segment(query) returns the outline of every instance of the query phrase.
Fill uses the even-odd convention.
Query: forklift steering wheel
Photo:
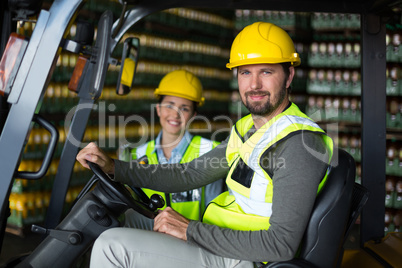
[[[151,219],[155,218],[157,214],[156,209],[164,206],[164,202],[163,198],[159,196],[161,200],[157,197],[151,197],[151,203],[150,200],[141,200],[141,196],[146,196],[141,189],[137,188],[133,195],[128,191],[124,185],[111,179],[97,164],[87,161],[88,164],[93,173],[97,176],[103,185],[105,186],[116,196],[123,202],[127,204],[131,208],[145,216]],[[138,191],[143,192],[139,195]],[[157,204],[155,207],[155,202]]]

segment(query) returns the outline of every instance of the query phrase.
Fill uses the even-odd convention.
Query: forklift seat
[[[367,189],[359,184],[355,183],[355,162],[352,156],[342,149],[335,149],[333,159],[331,163],[331,171],[323,188],[318,195],[312,211],[311,217],[300,246],[298,257],[289,261],[269,263],[263,267],[269,268],[273,267],[277,268],[284,267],[315,267],[319,268],[336,267],[340,266],[344,250],[343,245],[362,208],[368,199],[368,193]]]

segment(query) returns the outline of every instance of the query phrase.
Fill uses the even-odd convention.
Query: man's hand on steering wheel
[[[114,160],[111,158],[93,142],[91,142],[78,153],[76,159],[80,164],[86,168],[90,169],[90,168],[87,163],[87,161],[89,161],[98,165],[105,173],[110,174],[114,174],[115,169],[114,168]]]

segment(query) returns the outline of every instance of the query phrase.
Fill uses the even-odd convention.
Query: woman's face
[[[164,96],[163,101],[156,106],[157,111],[163,131],[170,134],[175,135],[179,135],[183,134],[186,128],[188,122],[195,114],[194,109],[194,105],[193,101],[186,99],[174,96]]]

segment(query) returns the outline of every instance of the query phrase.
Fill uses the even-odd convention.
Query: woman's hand
[[[91,142],[85,147],[77,154],[76,160],[81,163],[82,166],[89,169],[89,167],[86,161],[89,161],[97,164],[105,173],[110,174],[114,174],[115,169],[114,168],[114,160],[111,158],[93,142]]]
[[[189,220],[177,212],[170,207],[166,207],[162,212],[161,210],[154,220],[154,231],[168,234],[185,241],[187,240],[186,231],[190,220]]]

